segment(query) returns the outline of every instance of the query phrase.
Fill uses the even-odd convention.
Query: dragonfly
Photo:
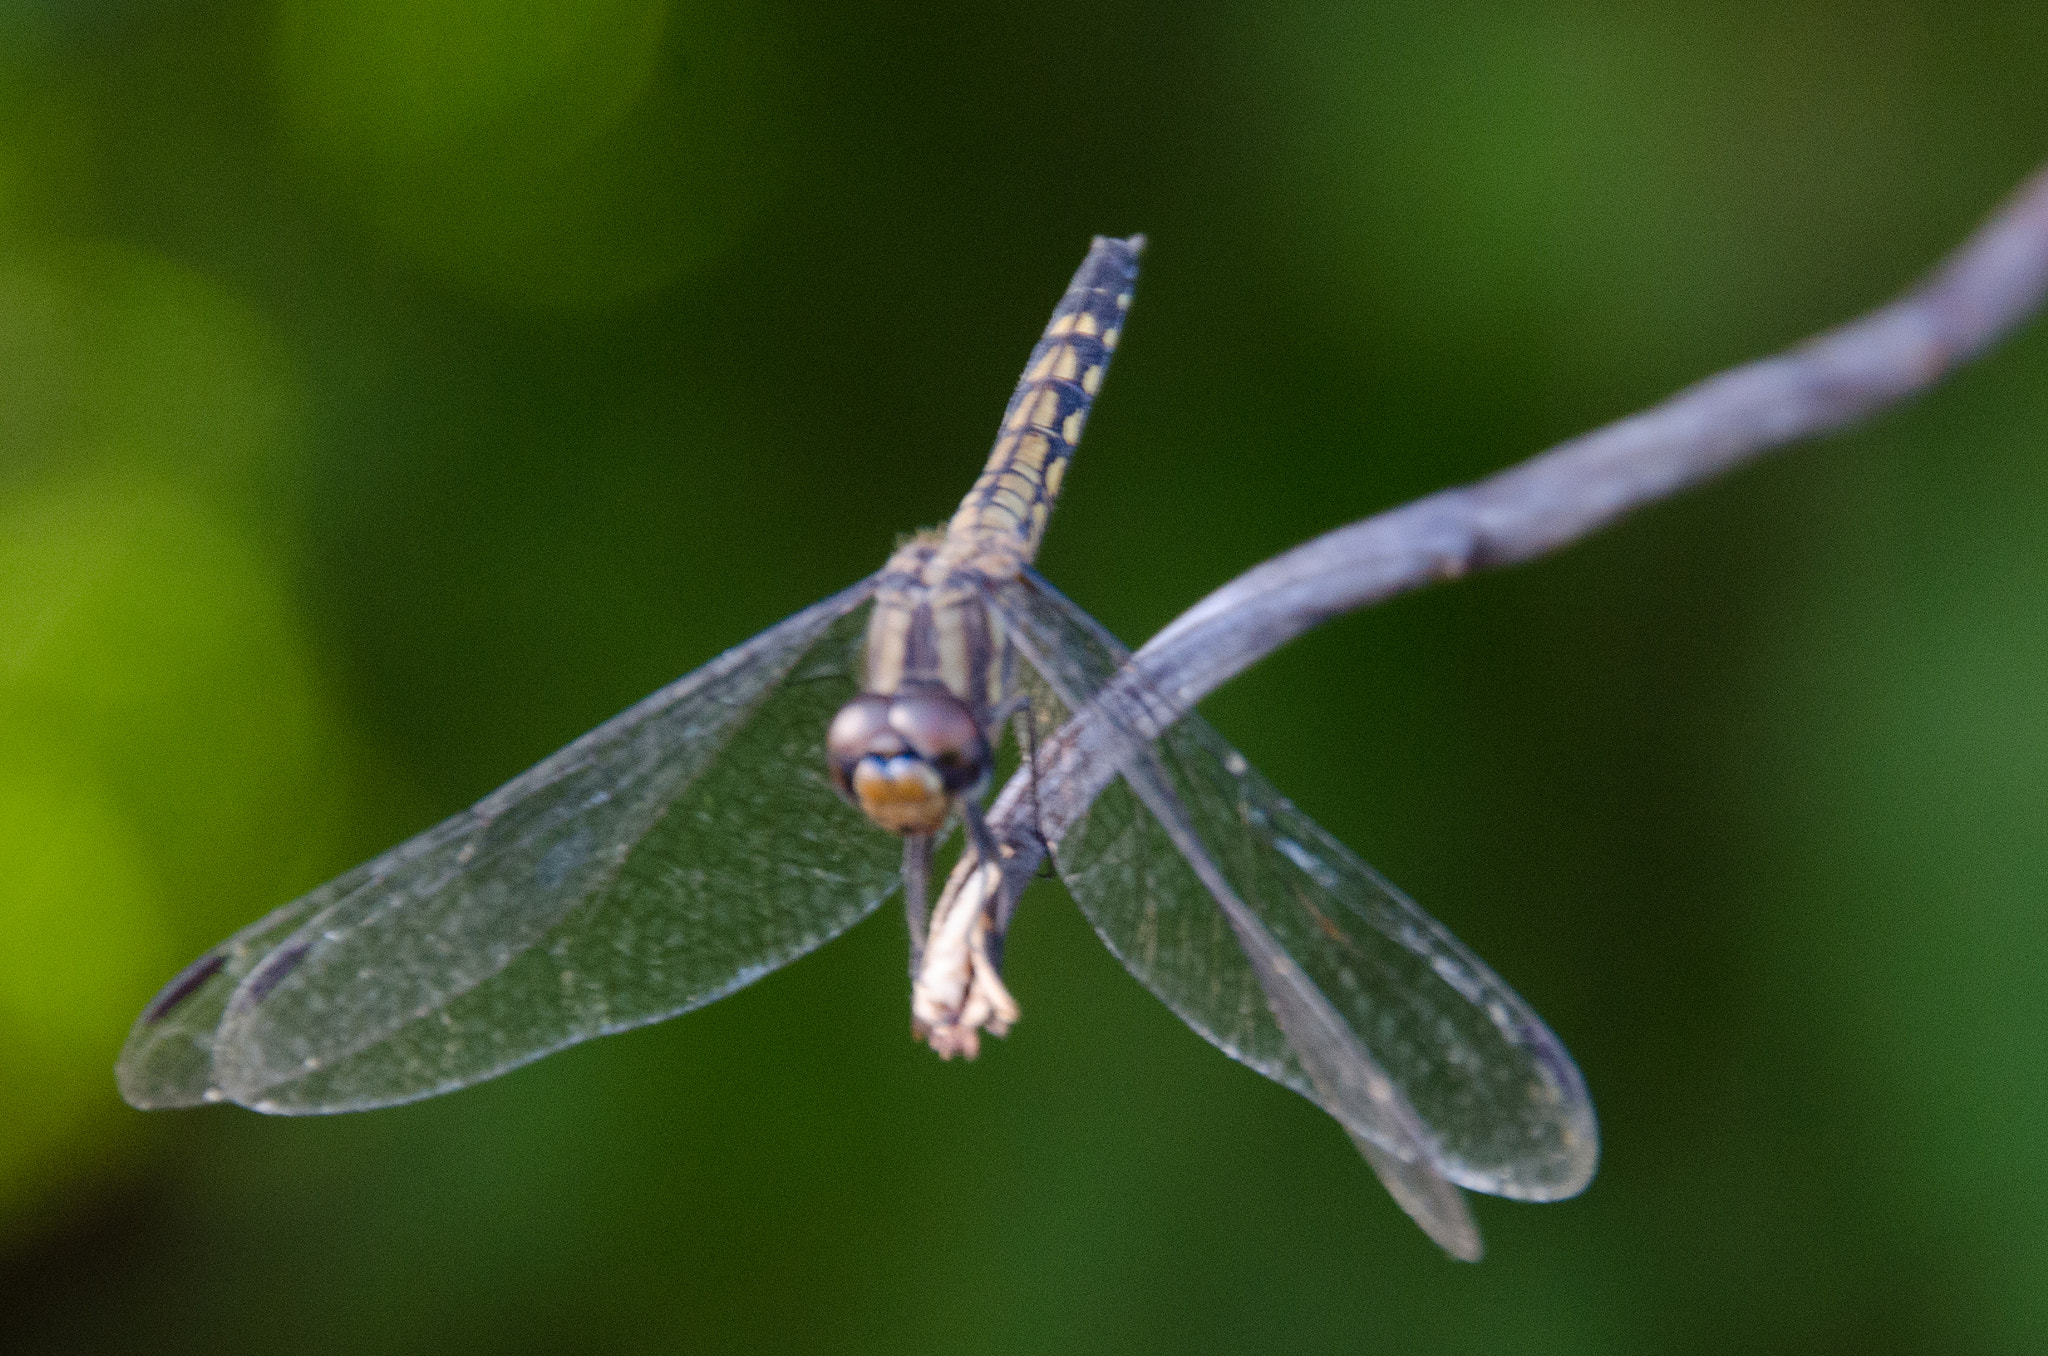
[[[1092,711],[1117,775],[1046,849],[1053,869],[1114,955],[1199,1036],[1331,1113],[1402,1208],[1451,1256],[1476,1261],[1483,1245],[1462,1190],[1542,1202],[1573,1196],[1591,1180],[1599,1148],[1593,1109],[1579,1070],[1543,1021],[1469,949],[1282,796],[1196,713],[1152,719],[1124,647],[1031,567],[1080,435],[1125,327],[1144,239],[1096,238],[1028,359],[984,469],[947,525],[905,538],[880,572],[776,624],[605,723],[455,816],[254,922],[178,973],[140,1012],[115,1067],[123,1097],[141,1109],[229,1102],[276,1115],[360,1111],[443,1094],[501,1074],[570,1044],[681,1014],[727,995],[826,943],[902,891],[909,940],[913,1032],[942,1056],[977,1054],[981,1034],[1005,1035],[1021,1014],[1000,973],[1013,904],[984,805],[1005,733],[1024,777],[1035,775],[1039,736]],[[958,835],[960,852],[935,908],[928,902],[935,855]]]

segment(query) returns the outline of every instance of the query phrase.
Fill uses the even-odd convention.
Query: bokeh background
[[[1603,1119],[1601,1175],[1568,1204],[1476,1203],[1492,1251],[1478,1268],[1446,1262],[1392,1206],[1329,1119],[1202,1044],[1117,968],[1055,885],[1035,887],[1009,949],[1025,1022],[972,1067],[945,1066],[907,1039],[901,925],[888,909],[820,953],[695,1016],[575,1049],[465,1094],[363,1116],[284,1122],[230,1109],[142,1116],[118,1102],[108,1069],[132,1015],[174,969],[245,920],[458,808],[647,691],[879,564],[898,531],[943,519],[978,467],[1020,361],[1093,232],[1152,234],[1132,326],[1041,560],[1050,577],[1134,643],[1234,573],[1321,530],[1492,469],[1881,301],[1957,240],[2048,150],[2048,7],[1879,0],[806,3],[801,0],[8,0],[0,9],[0,1348],[10,1352],[1927,1352],[2040,1350],[2048,1316],[2048,332],[2038,327],[1913,408],[1652,510],[1548,563],[1438,589],[1329,626],[1232,683],[1204,708],[1296,800],[1444,919],[1541,1010],[1580,1059]]]

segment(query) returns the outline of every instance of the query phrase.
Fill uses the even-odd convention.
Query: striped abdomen
[[[990,461],[947,526],[949,557],[1014,558],[1014,568],[993,571],[1012,574],[1033,559],[1069,460],[1117,344],[1131,298],[1144,238],[1138,235],[1124,241],[1097,236],[1033,352],[1006,410]]]

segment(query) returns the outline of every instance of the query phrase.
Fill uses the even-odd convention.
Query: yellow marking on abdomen
[[[1100,387],[1128,305],[1142,238],[1125,241],[1098,238],[1065,293],[1034,352],[1002,422],[1001,434],[982,474],[950,522],[947,554],[956,560],[984,559],[991,568],[1011,571],[1032,558],[1092,402]]]

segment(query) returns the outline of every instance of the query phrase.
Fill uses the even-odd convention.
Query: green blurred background
[[[1026,350],[1093,232],[1152,235],[1132,328],[1040,563],[1131,642],[1242,569],[1319,531],[1497,467],[1874,304],[1913,278],[2048,152],[2048,6],[1875,0],[881,5],[718,0],[8,0],[0,8],[0,1349],[11,1351],[1922,1352],[2041,1350],[2048,1309],[2048,333],[2038,327],[1914,408],[1648,512],[1548,563],[1436,590],[1324,628],[1216,694],[1208,714],[1306,808],[1444,919],[1542,1011],[1580,1060],[1601,1113],[1605,1162],[1583,1198],[1545,1207],[1478,1201],[1489,1260],[1447,1263],[1396,1210],[1326,1116],[1210,1050],[1122,973],[1054,885],[1035,888],[1008,953],[1026,1021],[974,1066],[945,1066],[910,1041],[895,914],[714,1007],[413,1108],[303,1122],[225,1110],[141,1116],[117,1101],[109,1066],[134,1011],[184,961],[253,916],[456,809],[647,691],[879,564],[898,531],[943,519],[975,472]]]

